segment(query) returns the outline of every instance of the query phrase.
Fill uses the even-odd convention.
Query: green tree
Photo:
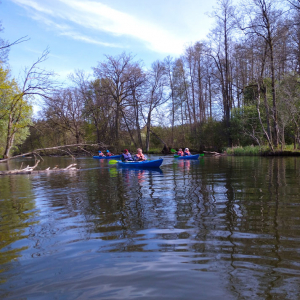
[[[0,143],[0,148],[2,155],[6,158],[8,157],[13,146],[24,141],[28,135],[29,131],[28,126],[31,122],[32,110],[32,106],[20,90],[15,80],[9,80],[9,70],[5,69],[0,65],[0,130],[1,138]]]

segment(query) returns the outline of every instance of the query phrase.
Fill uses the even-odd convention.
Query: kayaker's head
[[[178,151],[182,151],[182,147],[181,149],[180,147]]]
[[[108,153],[111,151],[107,150],[105,151]]]
[[[189,151],[189,148],[185,148],[185,151]]]
[[[125,154],[128,153],[128,149],[124,149],[124,151],[123,151]]]
[[[100,151],[99,149],[98,153],[102,153],[101,149]]]
[[[137,151],[138,153],[142,153],[142,149],[140,148],[138,148]]]

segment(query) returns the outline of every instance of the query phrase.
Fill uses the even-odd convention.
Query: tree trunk
[[[151,106],[149,112],[147,119],[147,123],[146,127],[147,125],[146,141],[146,153],[150,152],[149,151],[150,143],[150,134],[151,118]]]
[[[128,124],[124,113],[123,110],[121,112],[127,128],[128,132],[130,136],[131,140],[137,149],[137,145],[134,139],[131,131]]]
[[[119,128],[120,124],[119,120],[120,116],[119,117],[120,108],[120,104],[118,100],[117,102],[116,109],[116,113],[115,126],[116,128],[115,129],[116,145],[117,149],[118,149],[120,144],[119,137]]]
[[[258,92],[257,101],[257,107],[258,117],[264,133],[268,141],[270,147],[272,151],[273,153],[274,151],[274,149],[272,143],[268,134],[266,130],[265,129],[265,128],[261,119],[260,108],[260,100],[261,90],[259,82],[257,85],[257,94]]]
[[[135,96],[135,91],[133,91],[134,108],[135,110],[135,121],[137,130],[137,134],[138,138],[139,147],[143,149],[143,145],[142,141],[141,132],[139,121],[139,105],[137,100]]]
[[[12,119],[10,114],[7,127],[7,132],[6,143],[4,153],[4,158],[9,158],[9,154],[11,149],[13,145],[14,137],[14,133],[12,131]]]
[[[272,90],[273,111],[273,116],[275,135],[275,139],[274,144],[276,148],[278,147],[279,139],[279,129],[278,125],[277,108],[276,99],[275,80],[275,70],[274,65],[273,48],[271,44],[270,48],[272,49],[271,52],[271,73],[272,78],[271,82]]]
[[[265,87],[263,87],[264,95],[264,103],[266,112],[267,128],[268,135],[270,139],[271,144],[272,142],[272,137],[271,132],[270,119],[269,106],[267,100],[267,88]]]

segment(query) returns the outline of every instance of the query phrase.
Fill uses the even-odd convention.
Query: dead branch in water
[[[57,166],[52,169],[51,170],[49,166],[47,169],[43,170],[34,170],[38,165],[40,161],[39,159],[33,167],[28,166],[23,169],[7,171],[0,171],[0,175],[10,175],[23,174],[42,173],[54,172],[63,171],[70,171],[70,170],[74,171],[78,171],[79,169],[75,167],[78,164],[72,164],[65,168],[60,169]],[[22,165],[21,166],[22,168]]]
[[[5,159],[0,160],[0,164],[2,162],[6,162],[9,160],[13,159],[27,156],[31,155],[35,155],[40,157],[43,160],[41,156],[37,153],[39,152],[43,152],[47,151],[56,150],[67,153],[67,154],[71,156],[74,161],[75,159],[75,158],[70,149],[68,148],[72,147],[76,147],[81,149],[88,153],[92,156],[92,153],[87,151],[82,148],[82,146],[98,147],[102,147],[106,148],[109,146],[102,143],[98,143],[96,144],[73,144],[69,145],[59,146],[54,147],[46,148],[35,149],[34,151],[18,155]],[[67,148],[66,150],[60,149],[62,148]]]
[[[223,156],[227,154],[221,153],[220,153],[212,151],[203,151],[203,153],[208,154],[214,156]]]

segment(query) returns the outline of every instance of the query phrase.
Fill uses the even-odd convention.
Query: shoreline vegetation
[[[274,149],[274,151],[267,147],[252,146],[248,146],[242,147],[243,146],[239,146],[235,147],[232,147],[226,148],[225,153],[230,156],[300,156],[300,150],[298,149],[293,149],[293,146],[286,146],[285,148],[281,149]]]

